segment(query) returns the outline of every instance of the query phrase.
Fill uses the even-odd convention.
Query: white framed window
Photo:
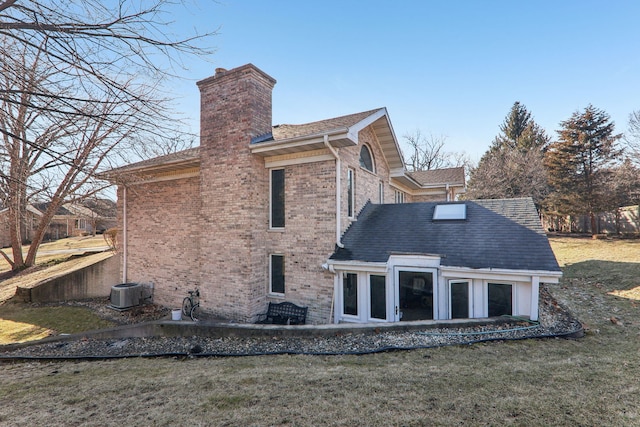
[[[358,273],[343,273],[342,293],[343,301],[342,300],[343,305],[342,314],[349,316],[359,316],[358,287]]]
[[[458,319],[471,318],[472,316],[471,280],[465,279],[449,280],[449,314],[451,319]]]
[[[270,228],[275,229],[281,229],[285,227],[285,169],[272,169],[270,172]]]
[[[363,144],[360,151],[360,156],[359,161],[361,167],[375,174],[374,166],[373,157],[370,150],[368,146]]]
[[[386,276],[384,275],[370,274],[368,282],[369,286],[368,292],[369,298],[369,316],[370,320],[387,320],[387,293]]]
[[[487,313],[488,317],[509,316],[513,315],[514,300],[515,294],[515,286],[511,283],[495,283],[489,282],[487,285]]]
[[[404,203],[405,201],[405,193],[399,190],[395,190],[395,203]]]
[[[285,270],[284,255],[278,254],[270,254],[269,273],[270,279],[269,294],[284,295],[285,293]]]
[[[355,215],[355,169],[349,168],[347,172],[347,214],[349,218],[353,218]]]

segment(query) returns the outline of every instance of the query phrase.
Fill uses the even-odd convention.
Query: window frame
[[[283,254],[275,253],[269,255],[269,294],[277,296],[284,296],[286,291],[286,284],[285,261],[285,257]],[[276,291],[274,290],[274,286],[276,277],[274,275],[274,259],[278,258],[281,260],[280,271],[281,269],[282,292]]]
[[[467,311],[468,317],[460,319],[468,319],[473,318],[473,283],[471,279],[453,279],[448,281],[449,307],[449,319],[459,319],[460,317],[453,318],[453,284],[467,283]]]
[[[285,186],[286,180],[284,168],[279,168],[275,169],[271,169],[269,176],[269,229],[281,230],[285,228],[286,220],[286,201]],[[274,174],[282,172],[281,182],[282,180],[282,189],[281,200],[276,200],[276,195],[274,191]],[[274,225],[274,213],[277,213],[276,209],[281,210],[282,219]]]
[[[360,314],[360,291],[359,274],[355,272],[343,272],[342,275],[342,317],[353,318],[359,318]],[[346,302],[347,298],[347,283],[349,280],[350,284],[355,286],[355,289],[351,290],[355,293],[355,313],[347,313],[347,306]]]
[[[349,167],[347,171],[347,216],[351,219],[355,218],[355,185],[356,187],[355,178],[355,169]]]
[[[361,168],[375,174],[376,172],[374,157],[373,156],[372,151],[367,144],[362,144],[359,155],[359,164]],[[371,168],[368,168],[365,162],[363,162],[363,158],[362,154],[365,149],[367,153],[371,164]]]
[[[394,198],[396,204],[400,204],[405,203],[405,194],[403,191],[399,190],[395,190]]]
[[[511,313],[507,314],[498,314],[497,316],[507,315],[510,316],[515,316],[516,300],[516,284],[509,282],[487,281],[485,287],[486,285],[486,317],[497,317],[495,316],[491,316],[490,309],[490,298],[489,294],[490,290],[490,285],[505,286],[510,286],[511,293],[510,310]]]

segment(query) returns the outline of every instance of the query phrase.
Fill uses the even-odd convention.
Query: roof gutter
[[[341,161],[337,151],[329,142],[329,135],[325,133],[324,138],[324,143],[327,148],[336,159],[336,245],[340,248],[345,248],[341,241],[341,199],[340,195],[341,185]]]

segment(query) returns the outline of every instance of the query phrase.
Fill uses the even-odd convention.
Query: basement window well
[[[462,203],[456,204],[439,204],[435,206],[433,217],[433,221],[442,220],[466,220],[466,204]]]

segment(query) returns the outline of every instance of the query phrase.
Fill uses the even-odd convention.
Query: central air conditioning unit
[[[120,310],[127,309],[141,304],[143,293],[143,285],[136,283],[125,283],[112,286],[110,297],[111,307]]]

